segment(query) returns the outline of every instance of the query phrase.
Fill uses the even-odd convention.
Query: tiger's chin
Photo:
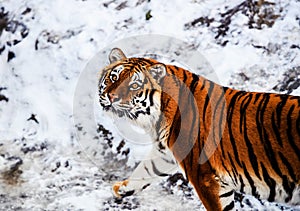
[[[134,126],[136,126],[142,129],[153,138],[157,139],[156,138],[157,136],[157,132],[155,129],[156,122],[157,122],[161,113],[160,111],[152,108],[151,110],[143,112],[135,111],[135,109],[120,110],[116,109],[113,106],[109,107],[103,108],[106,114],[116,121],[118,121],[121,119],[125,120],[130,124]]]

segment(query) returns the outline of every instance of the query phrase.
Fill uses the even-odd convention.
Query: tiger
[[[285,94],[242,91],[223,86],[183,68],[162,63],[150,58],[127,58],[122,50],[118,48],[113,48],[108,56],[109,64],[100,71],[98,85],[100,106],[106,112],[118,118],[124,118],[129,122],[146,130],[153,141],[153,148],[146,159],[140,162],[129,178],[115,183],[112,188],[115,196],[120,198],[135,194],[145,189],[154,181],[170,175],[174,165],[178,165],[189,182],[193,187],[204,207],[209,211],[236,209],[234,194],[239,193],[252,195],[258,199],[262,199],[272,202],[284,203],[293,206],[300,205],[300,97]]]

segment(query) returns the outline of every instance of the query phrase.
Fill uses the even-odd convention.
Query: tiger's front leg
[[[202,202],[205,206],[208,211],[222,211],[235,210],[234,198],[235,190],[235,189],[228,184],[226,182],[221,180],[220,177],[212,173],[208,173],[210,174],[203,174],[200,178],[196,179],[193,178],[191,182],[193,185],[198,195]]]
[[[148,156],[142,161],[140,163],[129,178],[123,181],[116,182],[112,187],[113,193],[116,197],[121,198],[140,192],[146,188],[152,183],[160,180],[164,177],[168,176],[177,171],[178,167],[170,151],[166,149],[161,149],[158,145],[153,147]]]

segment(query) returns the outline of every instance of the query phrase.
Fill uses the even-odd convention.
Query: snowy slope
[[[197,49],[209,63],[212,71],[198,70],[200,74],[224,85],[246,90],[290,93],[300,96],[300,2],[296,0],[270,2],[257,7],[253,4],[245,4],[246,1],[206,0],[171,1],[125,0],[53,0],[49,1],[35,0],[0,0],[0,179],[0,210],[174,210],[174,203],[177,210],[200,210],[204,208],[191,189],[178,174],[154,186],[138,195],[119,200],[114,199],[111,190],[111,185],[116,181],[128,177],[148,146],[124,141],[115,128],[112,121],[103,115],[97,103],[97,72],[105,65],[107,50],[110,46],[132,36],[152,34],[166,35],[184,41],[193,49]],[[242,210],[253,206],[257,209],[278,210],[300,209],[259,201],[247,195],[240,206]],[[130,54],[145,54],[143,46],[135,45]],[[181,63],[166,56],[165,61]]]

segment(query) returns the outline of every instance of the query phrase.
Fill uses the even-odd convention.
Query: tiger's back
[[[157,148],[156,152],[162,156],[166,155],[163,149],[168,148],[172,153],[183,170],[187,178],[192,184],[207,210],[229,210],[234,208],[234,196],[235,192],[250,194],[260,199],[287,203],[293,205],[300,205],[300,97],[279,94],[250,92],[240,91],[219,85],[184,69],[170,65],[165,65],[154,60],[142,58],[126,58],[122,51],[115,48],[110,55],[111,65],[107,69],[105,74],[99,82],[100,103],[106,110],[110,110],[118,116],[124,116],[134,123],[150,130]],[[158,169],[160,164],[152,160],[148,163],[142,162],[134,173],[141,175],[141,180],[137,182],[130,179],[116,184],[114,188],[115,195],[120,197],[119,191],[123,188],[126,194],[142,190],[149,185],[145,178],[153,175],[164,176]]]

